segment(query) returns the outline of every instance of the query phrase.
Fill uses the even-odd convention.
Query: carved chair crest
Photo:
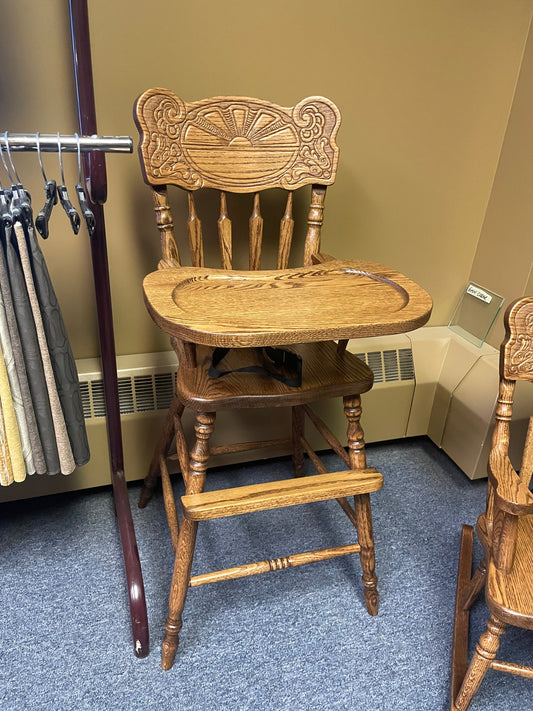
[[[510,306],[508,311],[506,339],[503,346],[504,354],[502,360],[504,369],[503,376],[511,380],[520,379],[533,380],[533,297],[531,298],[521,299]]]
[[[174,184],[190,191],[208,187],[235,192],[250,192],[272,187],[293,190],[309,183],[333,184],[338,160],[338,149],[335,140],[340,122],[340,114],[334,103],[324,97],[308,97],[291,109],[255,99],[239,97],[221,97],[190,103],[185,102],[171,92],[161,89],[149,89],[137,101],[136,120],[142,132],[140,150],[145,181],[152,186]]]

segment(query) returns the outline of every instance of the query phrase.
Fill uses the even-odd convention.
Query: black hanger
[[[10,201],[13,193],[9,190],[4,190],[0,181],[0,219],[6,228],[12,225],[12,220],[10,208]],[[0,143],[0,154],[4,167],[10,180],[10,176],[4,156],[1,141]]]
[[[31,204],[31,197],[28,191],[25,190],[18,175],[11,154],[7,130],[4,135],[6,150],[13,173],[9,170],[2,155],[2,160],[12,183],[11,188],[11,194],[10,209],[13,222],[18,221],[25,221],[26,224],[33,225],[33,214]]]
[[[80,140],[78,135],[76,132],[75,135],[77,142],[78,168],[78,184],[75,186],[81,211],[86,222],[89,235],[91,238],[94,233],[96,225],[94,214],[88,205],[87,198],[82,182],[81,153]]]
[[[78,234],[80,227],[80,217],[70,201],[65,183],[63,168],[61,148],[60,135],[61,134],[57,133],[58,150],[62,184],[57,187],[57,191],[61,205],[69,218],[74,234]]]
[[[36,136],[38,158],[45,184],[44,188],[46,197],[44,206],[37,215],[35,222],[36,227],[43,239],[47,239],[49,235],[48,225],[53,206],[57,203],[57,185],[55,180],[48,180],[45,173],[41,154],[39,132]]]

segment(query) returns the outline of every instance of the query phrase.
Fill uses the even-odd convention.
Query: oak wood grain
[[[222,490],[205,492],[194,495],[187,495],[182,498],[184,514],[188,519],[197,521],[277,508],[372,492],[382,488],[383,476],[373,468],[363,470],[328,473],[274,482],[270,482]]]
[[[528,490],[529,479],[521,479],[514,469],[509,458],[507,448],[494,447],[489,454],[489,472],[494,488],[494,493],[497,498],[498,507],[503,510],[516,515],[531,513],[533,509],[533,494]]]
[[[168,200],[166,187],[160,187],[153,190],[154,210],[156,220],[156,224],[160,233],[162,257],[177,266],[181,265],[179,251],[174,236],[174,226]]]
[[[528,515],[518,518],[516,549],[512,570],[507,573],[498,570],[493,560],[489,561],[486,597],[489,608],[502,620],[508,624],[516,625],[533,631],[533,586],[526,584],[533,574],[533,516]]]
[[[187,225],[188,230],[189,242],[193,266],[198,267],[204,267],[203,239],[202,234],[202,224],[197,214],[193,192],[188,192],[188,207],[189,209]]]
[[[521,482],[530,482],[533,472],[533,417],[530,417],[529,420],[523,452],[519,476]]]
[[[293,192],[289,191],[287,195],[287,199],[285,211],[280,223],[280,236],[278,252],[277,269],[285,269],[288,267],[288,263],[294,230],[293,207]]]
[[[238,347],[309,342],[330,339],[345,339],[399,333],[414,329],[426,323],[431,313],[432,303],[427,293],[412,281],[394,270],[376,263],[333,260],[321,265],[283,270],[253,272],[186,268],[159,270],[148,275],[143,282],[145,302],[154,321],[168,333],[185,340],[211,346]]]
[[[223,269],[232,269],[232,223],[228,213],[226,195],[223,191],[220,194],[220,212],[218,222],[218,226],[219,242],[221,254],[221,263]]]
[[[260,202],[260,194],[255,192],[253,204],[253,210],[249,220],[249,269],[253,271],[260,269],[261,265],[261,254],[263,231],[263,218],[261,217]]]

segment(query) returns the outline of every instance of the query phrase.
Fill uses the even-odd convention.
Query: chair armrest
[[[525,482],[522,482],[513,467],[510,461],[506,449],[505,451],[496,447],[491,452],[489,458],[489,476],[493,482],[498,508],[501,510],[514,515],[525,515],[533,512],[533,495],[529,490]]]
[[[311,257],[313,265],[320,264],[329,261],[334,261],[336,258],[328,254],[324,253],[319,253],[311,255]]]

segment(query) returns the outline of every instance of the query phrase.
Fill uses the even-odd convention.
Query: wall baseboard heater
[[[485,344],[479,349],[445,327],[427,327],[409,334],[351,341],[348,347],[372,368],[376,379],[373,389],[363,396],[363,426],[367,443],[427,435],[472,479],[485,476],[498,383],[498,350]],[[122,356],[117,359],[120,406],[122,422],[126,477],[130,481],[144,478],[156,439],[173,395],[176,370],[175,354],[170,352]],[[110,481],[102,374],[98,358],[77,361],[91,455],[91,461],[67,477],[29,476],[25,482],[0,489],[0,501],[5,501],[107,485]],[[276,439],[282,437],[290,423],[290,412],[283,410],[247,410],[219,414],[212,444],[237,440]],[[339,399],[319,403],[317,410],[341,441],[345,440],[346,423]],[[528,391],[518,392],[519,428],[525,430],[529,415],[533,410],[533,394]],[[246,452],[217,458],[212,464],[221,465],[250,459],[255,453]],[[259,450],[254,456],[261,458],[284,455],[289,452],[274,450]],[[308,435],[312,445],[323,446],[322,442],[310,428]],[[186,429],[193,427],[190,419],[185,422]]]

